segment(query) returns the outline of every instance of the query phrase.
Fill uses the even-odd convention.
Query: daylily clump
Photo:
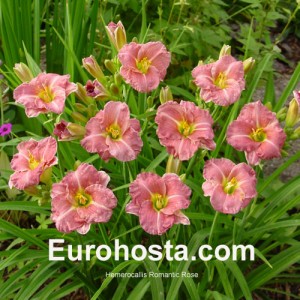
[[[87,122],[86,127],[86,133],[83,140],[81,141],[81,145],[89,152],[94,153],[98,153],[103,160],[108,160],[113,157],[121,161],[130,161],[135,159],[141,150],[143,143],[139,134],[141,129],[139,121],[136,119],[131,119],[129,109],[126,103],[110,101],[105,105],[104,109],[99,111],[96,115]]]
[[[208,111],[201,109],[191,102],[185,101],[181,101],[180,104],[174,101],[168,101],[158,108],[158,109],[155,121],[158,125],[157,134],[161,144],[167,148],[168,153],[181,160],[189,160],[199,148],[212,150],[215,148],[215,144],[213,140],[214,135],[212,127],[213,120]]]
[[[213,102],[218,105],[223,106],[228,106],[235,102],[240,98],[241,94],[245,87],[244,72],[243,61],[238,61],[230,55],[225,55],[215,62],[209,64],[203,65],[198,66],[193,69],[192,74],[195,83],[200,89],[200,97],[206,102]]]
[[[144,44],[139,44],[132,42],[129,44],[124,45],[117,55],[122,65],[120,73],[124,80],[136,90],[143,93],[149,92],[157,88],[160,82],[165,78],[167,69],[170,63],[171,55],[166,48],[161,42],[151,42]]]
[[[106,172],[102,171],[97,171],[95,167],[89,164],[83,163],[78,167],[76,171],[70,172],[58,183],[53,184],[51,193],[52,203],[52,211],[51,218],[55,223],[57,229],[62,232],[67,233],[75,230],[81,234],[85,234],[89,231],[91,223],[100,223],[107,222],[110,220],[112,213],[112,209],[116,207],[117,203],[117,199],[111,190],[107,186],[110,179]]]
[[[28,117],[35,117],[42,113],[55,112],[53,113],[60,114],[63,112],[65,105],[65,101],[68,95],[76,91],[77,89],[77,85],[73,83],[69,82],[70,75],[61,75],[49,73],[40,73],[37,77],[33,78],[30,82],[23,83],[14,90],[14,98],[16,102],[25,105],[25,112]]]
[[[235,214],[248,205],[253,198],[257,195],[256,188],[256,175],[253,169],[245,163],[235,164],[229,159],[222,158],[220,159],[211,159],[205,162],[203,173],[203,176],[206,181],[203,183],[202,187],[205,196],[209,196],[211,204],[215,210],[227,214]]]
[[[186,209],[190,204],[189,198],[191,194],[191,190],[180,179],[178,175],[174,174],[166,174],[162,177],[156,174],[150,173],[140,173],[137,177],[130,185],[129,191],[132,198],[131,202],[126,207],[126,212],[132,214],[139,216],[140,224],[143,229],[150,234],[157,235],[161,235],[164,233],[175,224],[190,225],[189,219],[181,212],[181,209]]]
[[[38,185],[44,172],[52,166],[58,163],[57,157],[55,156],[57,151],[57,144],[55,139],[51,137],[47,137],[39,141],[32,139],[19,143],[17,147],[18,153],[13,156],[11,163],[11,168],[15,171],[10,177],[9,184],[10,188],[15,187],[20,190],[23,190],[31,186]]]
[[[280,126],[280,124],[276,117],[276,114],[271,111],[259,101],[247,104],[242,109],[237,119],[230,124],[227,131],[227,142],[236,149],[240,151],[245,151],[247,162],[252,165],[258,165],[261,159],[269,159],[281,157],[281,151],[286,139],[286,134]]]

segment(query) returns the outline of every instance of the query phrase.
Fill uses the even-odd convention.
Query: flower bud
[[[26,82],[31,81],[34,77],[32,73],[28,67],[28,66],[23,63],[17,63],[16,65],[15,63],[14,69],[13,67],[14,72],[17,76],[22,82]]]
[[[92,55],[88,57],[82,59],[83,66],[93,77],[97,79],[101,82],[105,82],[106,81],[105,76],[102,71],[95,58]]]
[[[86,112],[86,106],[82,105],[84,104],[79,103],[75,103],[76,110],[80,112],[84,112],[82,113]]]
[[[180,177],[180,180],[184,183],[186,179],[186,174],[182,174],[178,177]]]
[[[287,109],[288,108],[284,107],[282,108],[277,112],[276,117],[279,121],[281,121],[285,120],[287,111]]]
[[[147,104],[148,108],[151,108],[153,105],[153,97],[151,96],[150,95],[147,99]]]
[[[173,96],[170,88],[168,87],[170,86],[165,86],[167,87],[162,87],[160,91],[160,95],[159,96],[161,104],[162,104],[168,101],[172,101],[173,100]]]
[[[272,110],[273,106],[272,108],[272,103],[271,102],[267,102],[265,105],[271,112]]]
[[[117,85],[113,83],[112,83],[110,87],[110,91],[111,91],[113,95],[119,95],[120,91]]]
[[[116,71],[116,67],[113,61],[111,60],[106,60],[105,59],[104,64],[108,71],[109,70],[113,75]]]
[[[79,166],[80,166],[81,162],[80,160],[76,160],[74,164],[74,167],[73,168],[75,172]]]
[[[231,46],[227,45],[223,45],[222,49],[220,50],[219,59],[226,55],[231,55]]]
[[[52,167],[45,169],[40,177],[40,182],[44,183],[48,185],[51,185],[52,179]]]
[[[249,58],[244,61],[243,62],[244,73],[247,74],[253,67],[255,63],[255,59],[254,59],[251,57]]]
[[[170,155],[168,159],[167,165],[166,168],[166,173],[172,173],[179,174],[181,168],[182,162],[178,159],[173,157],[175,156],[171,155]]]
[[[106,26],[105,27],[107,31],[109,39],[116,49],[118,52],[127,42],[125,29],[121,21],[120,21],[116,24],[113,22],[111,22]]]
[[[291,135],[290,138],[291,140],[295,140],[300,138],[300,127],[298,127],[298,129],[297,127]]]
[[[25,193],[26,193],[31,196],[41,196],[41,192],[40,191],[37,187],[38,186],[30,186],[28,187],[27,187],[24,189]]]
[[[53,134],[57,136],[59,141],[68,141],[78,139],[85,135],[85,128],[82,126],[78,124],[73,123],[62,120],[62,121],[55,125],[54,131]]]
[[[139,42],[137,37],[133,37],[132,40],[132,42],[139,43]]]
[[[85,116],[78,112],[73,112],[72,111],[71,116],[73,119],[73,120],[78,121],[84,123],[86,123],[88,120]]]
[[[294,98],[296,99],[299,105],[300,105],[300,91],[295,91],[297,90],[293,91]]]
[[[292,127],[298,122],[299,118],[299,105],[298,101],[294,98],[290,102],[286,117],[285,122],[286,127]]]
[[[87,96],[94,98],[96,100],[102,100],[104,101],[109,99],[110,94],[106,88],[97,80],[94,80],[93,82],[90,80],[88,80],[85,86],[85,88]]]
[[[84,103],[88,105],[89,104],[93,102],[93,101],[87,94],[87,92],[85,88],[82,84],[78,83],[77,82],[77,87],[78,87],[76,92],[75,92],[77,97]]]
[[[91,118],[95,116],[97,114],[98,110],[96,105],[94,104],[90,104],[87,109],[87,113],[89,118]]]
[[[69,123],[66,128],[67,128],[67,129],[73,137],[80,137],[84,136],[86,131],[84,127],[78,124],[74,123]]]
[[[122,84],[123,80],[122,76],[118,73],[115,73],[114,78],[114,82],[115,80],[116,85],[120,86]]]

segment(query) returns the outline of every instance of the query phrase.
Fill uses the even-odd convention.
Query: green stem
[[[295,16],[300,7],[299,6],[298,4],[297,6],[291,15],[289,19],[284,28],[278,37],[276,38],[275,45],[277,45],[280,41],[282,37],[286,31],[290,24],[292,20]]]
[[[87,262],[84,258],[83,261],[83,267],[85,275],[85,276],[94,287],[95,285],[92,275],[91,277],[91,274],[88,268]],[[81,234],[78,233],[77,235],[79,240],[79,245],[84,245],[83,240]]]
[[[241,224],[241,228],[244,228],[245,223],[249,214],[250,208],[251,210],[251,205],[248,205],[246,209],[245,210],[242,220]],[[242,230],[238,230],[238,234],[235,240],[236,243],[238,244],[240,242],[241,238]],[[237,222],[236,220],[238,219],[236,217],[235,222]]]
[[[220,212],[216,211],[213,221],[210,232],[209,236],[208,245],[211,245],[212,241],[213,232],[214,232],[216,225],[216,223],[219,213]]]

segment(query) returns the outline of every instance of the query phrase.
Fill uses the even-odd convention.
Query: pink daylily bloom
[[[55,112],[53,113],[61,114],[64,109],[66,97],[73,92],[77,90],[77,85],[73,83],[69,82],[70,75],[60,75],[49,73],[40,73],[37,77],[33,78],[30,82],[26,82],[17,87],[14,91],[14,99],[25,106],[25,112],[28,117],[35,117],[42,113]]]
[[[55,223],[57,229],[62,232],[67,233],[75,230],[81,234],[85,234],[89,231],[91,223],[100,223],[107,222],[110,220],[112,213],[112,209],[116,207],[117,203],[117,199],[111,190],[107,186],[110,179],[108,175],[103,171],[97,171],[95,167],[86,163],[82,163],[77,169],[76,171],[70,172],[63,178],[61,182],[53,184],[51,193],[52,203],[52,211],[51,218]]]
[[[190,204],[189,198],[191,194],[191,189],[181,181],[178,175],[169,173],[166,174],[162,177],[152,173],[142,173],[137,176],[136,180],[131,183],[129,191],[132,199],[126,206],[126,212],[132,214],[139,216],[140,224],[143,229],[150,234],[157,235],[161,235],[164,233],[175,224],[179,224],[190,225],[189,219],[181,212],[181,209],[186,209]]]
[[[256,175],[253,169],[245,163],[235,164],[229,159],[222,158],[220,159],[211,159],[205,162],[203,174],[205,181],[202,186],[205,196],[210,196],[210,200],[211,204],[215,210],[227,214],[235,214],[248,205],[252,198],[256,197],[257,194],[256,189]]]
[[[85,86],[85,91],[86,89],[87,96],[92,97],[97,100],[106,100],[108,99],[110,94],[107,90],[98,80],[93,80],[95,81],[88,80]]]
[[[227,142],[236,149],[240,151],[245,151],[247,162],[252,165],[258,165],[261,159],[269,159],[281,157],[281,151],[286,139],[286,135],[280,125],[275,113],[272,112],[259,101],[247,104],[242,109],[237,119],[230,124],[227,131]]]
[[[200,65],[194,68],[191,75],[195,78],[195,84],[201,89],[200,96],[206,103],[211,101],[218,105],[223,106],[228,106],[236,101],[240,98],[241,94],[245,87],[243,63],[242,61],[238,61],[230,55],[223,56],[216,62],[204,65]]]
[[[149,92],[157,88],[159,84],[164,78],[171,59],[171,54],[161,42],[151,42],[144,44],[139,44],[132,42],[129,44],[124,45],[119,52],[118,57],[122,65],[120,73],[124,80],[136,90],[144,93]]]
[[[104,109],[99,111],[96,116],[90,119],[86,125],[86,133],[84,138],[81,142],[81,144],[89,153],[98,153],[103,160],[107,160],[112,157],[113,157],[121,161],[130,161],[135,159],[140,152],[143,144],[139,134],[141,129],[139,121],[136,119],[130,119],[130,113],[127,104],[120,102],[109,101],[105,106]]]
[[[10,188],[15,187],[20,190],[23,190],[31,186],[34,186],[40,183],[40,178],[44,172],[44,171],[57,163],[57,158],[55,155],[57,151],[57,144],[55,139],[51,137],[48,137],[38,141],[31,139],[28,141],[21,142],[17,147],[18,153],[13,156],[11,163],[11,167],[15,172],[10,176],[9,185]]]
[[[185,101],[181,101],[179,105],[176,101],[168,101],[158,108],[158,109],[155,121],[158,125],[157,134],[161,144],[167,148],[168,153],[181,160],[189,160],[199,148],[202,148],[212,150],[215,148],[215,144],[213,140],[214,135],[212,127],[213,120],[208,111],[201,109],[191,102]]]

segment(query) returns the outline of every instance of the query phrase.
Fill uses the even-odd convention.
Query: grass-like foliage
[[[168,1],[34,0],[0,0],[1,80],[0,177],[0,299],[71,299],[84,294],[87,299],[270,299],[281,295],[287,299],[299,299],[300,241],[300,175],[282,181],[281,174],[300,160],[300,94],[297,90],[300,74],[300,65],[288,61],[280,52],[279,46],[291,32],[297,31],[298,24],[295,18],[299,8],[294,2],[270,1]],[[206,261],[197,255],[202,245],[210,245],[202,253],[205,258],[221,245],[233,251],[235,245],[253,245],[255,261],[238,250],[237,256],[222,260],[227,251],[220,251],[221,259],[215,256]],[[294,68],[283,91],[277,96],[275,82],[277,74],[273,67],[275,60],[280,60]],[[137,245],[160,245],[156,260],[148,256],[140,260],[130,250]],[[55,254],[66,259],[59,261],[49,260],[49,243],[50,239],[64,239],[64,250]],[[129,253],[121,249],[119,260],[115,258],[115,241],[128,246]],[[102,244],[111,248],[111,258],[98,259],[107,255],[107,249],[95,250]],[[266,90],[263,98],[256,97],[258,88]],[[186,245],[187,253],[182,252],[175,245]],[[169,250],[162,248],[168,243],[173,248]],[[135,277],[114,275],[139,274]],[[91,249],[86,249],[85,245],[96,245]],[[276,168],[271,164],[276,159]]]

